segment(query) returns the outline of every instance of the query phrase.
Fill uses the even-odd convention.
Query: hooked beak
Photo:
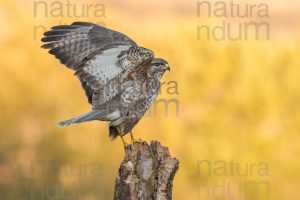
[[[163,66],[163,68],[166,72],[167,70],[170,71],[170,66],[167,64]]]

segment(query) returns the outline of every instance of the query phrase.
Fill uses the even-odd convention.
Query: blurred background
[[[169,147],[171,154],[180,160],[180,168],[175,178],[173,192],[174,199],[182,200],[219,199],[249,199],[296,200],[300,199],[300,142],[300,43],[300,2],[289,0],[267,1],[232,1],[240,6],[239,11],[233,10],[236,16],[220,17],[222,9],[209,16],[208,4],[199,7],[196,0],[166,0],[138,1],[106,0],[64,1],[0,0],[0,36],[1,66],[0,81],[0,200],[45,200],[80,199],[85,200],[112,199],[115,179],[124,154],[121,140],[110,141],[106,124],[101,122],[93,122],[61,128],[56,126],[57,122],[82,114],[90,109],[79,82],[73,74],[45,50],[40,48],[42,34],[52,26],[60,24],[68,24],[74,21],[87,21],[97,23],[124,33],[133,39],[140,45],[154,50],[157,56],[168,60],[172,70],[164,76],[161,92],[156,103],[134,129],[135,136],[147,141],[156,140]],[[261,29],[257,39],[253,30],[248,30],[248,37],[232,41],[227,34],[220,42],[214,37],[207,38],[204,31],[222,24],[224,20],[229,26],[232,34],[237,35],[246,22],[267,22],[269,29]],[[237,16],[237,12],[244,13],[254,4],[252,13],[244,17]],[[260,188],[244,188],[248,181],[252,181]],[[267,5],[268,10],[262,10],[258,15],[258,6],[263,3]],[[230,1],[221,1],[228,6],[226,13],[230,16]],[[214,1],[209,1],[212,11],[214,11]],[[224,36],[219,28],[217,35]],[[198,30],[206,25],[209,29]]]

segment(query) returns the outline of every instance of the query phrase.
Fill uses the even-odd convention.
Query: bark
[[[171,157],[168,148],[162,146],[158,141],[152,141],[149,146],[146,142],[130,144],[125,147],[125,156],[119,168],[119,174],[116,180],[115,187],[114,200],[172,200],[172,184],[175,174],[179,167],[179,163],[177,159]]]

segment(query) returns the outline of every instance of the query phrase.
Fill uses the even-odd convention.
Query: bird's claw
[[[126,141],[124,140],[123,136],[120,136],[124,147],[125,149],[127,145],[128,145]]]
[[[131,141],[132,145],[134,143],[140,143],[145,142],[140,138],[136,139],[132,138]]]
[[[136,143],[142,143],[143,141],[141,138],[137,139],[138,140],[134,139],[132,132],[130,132],[131,140],[131,144]]]

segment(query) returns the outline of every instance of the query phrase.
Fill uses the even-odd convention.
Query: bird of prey
[[[89,102],[92,106],[92,110],[78,117],[58,123],[59,126],[66,126],[72,124],[85,122],[94,120],[107,121],[109,126],[109,136],[113,139],[120,136],[125,146],[124,134],[130,133],[132,142],[135,141],[131,132],[133,128],[149,108],[156,98],[159,91],[161,79],[166,70],[170,70],[168,62],[161,58],[155,58],[153,51],[139,46],[131,39],[127,36],[119,32],[88,22],[75,22],[70,25],[59,25],[44,33],[42,48],[49,49],[49,53],[55,56],[63,64],[67,67],[73,70],[80,81]]]

